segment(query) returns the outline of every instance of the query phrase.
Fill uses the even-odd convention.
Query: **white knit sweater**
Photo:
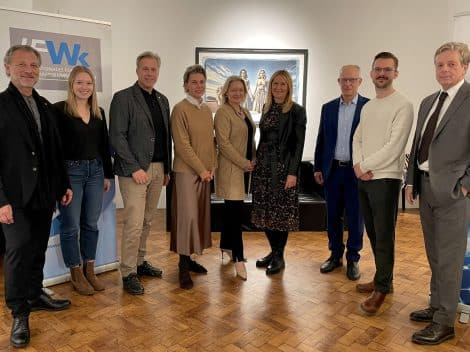
[[[372,171],[374,179],[389,178],[398,179],[402,178],[404,163],[404,150],[406,146],[412,126],[413,120],[413,107],[411,103],[397,91],[384,98],[375,98],[369,101],[362,109],[360,122],[353,138],[353,161],[354,165],[360,162],[360,167],[363,172]]]

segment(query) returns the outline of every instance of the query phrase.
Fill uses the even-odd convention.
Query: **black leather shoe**
[[[179,276],[180,288],[187,290],[192,289],[193,287],[193,282],[190,275],[189,270],[183,268],[183,270],[180,266],[179,272]]]
[[[355,281],[359,279],[361,276],[360,270],[359,267],[358,262],[350,261],[347,262],[347,267],[346,276],[347,276],[349,280]]]
[[[162,277],[163,271],[159,268],[152,266],[150,262],[146,261],[145,260],[142,264],[137,266],[137,275],[142,276],[158,277]]]
[[[31,307],[31,311],[45,310],[50,311],[58,311],[67,309],[71,306],[71,301],[67,299],[53,299],[50,295],[43,291],[40,296],[33,300],[28,301]]]
[[[208,271],[207,270],[205,267],[193,260],[191,260],[189,264],[189,271],[196,273],[203,274],[207,274]]]
[[[285,262],[283,256],[283,252],[279,250],[280,251],[277,250],[273,253],[271,262],[269,264],[266,269],[266,275],[271,275],[279,273],[279,272],[285,268]]]
[[[261,258],[256,261],[256,267],[267,267],[271,262],[273,255],[271,251],[269,254],[264,257]]]
[[[437,308],[431,307],[429,307],[422,310],[419,310],[411,312],[409,316],[410,320],[420,322],[432,322],[434,313],[437,311]]]
[[[332,271],[337,268],[342,266],[342,260],[341,258],[337,258],[329,257],[325,262],[321,264],[320,268],[320,272],[323,273],[328,273]]]
[[[128,293],[132,295],[142,295],[144,292],[144,288],[140,281],[136,273],[132,273],[127,276],[122,278],[123,282],[123,289]]]
[[[22,348],[27,346],[30,340],[29,320],[29,316],[19,316],[13,318],[13,320],[10,338],[10,342],[13,347],[18,348]]]
[[[434,322],[428,325],[428,326],[412,335],[412,342],[417,344],[428,345],[436,345],[441,343],[447,340],[455,337],[454,328],[453,326],[448,326]]]

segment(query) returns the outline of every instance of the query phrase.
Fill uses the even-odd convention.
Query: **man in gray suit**
[[[419,344],[437,344],[454,337],[454,323],[459,296],[467,238],[467,231],[470,209],[469,191],[470,187],[470,84],[464,80],[470,60],[470,51],[465,43],[449,42],[437,49],[434,58],[436,78],[442,88],[437,92],[425,98],[420,106],[408,171],[406,195],[408,202],[412,203],[420,195],[420,214],[424,236],[426,251],[432,274],[430,284],[431,294],[430,305],[426,309],[411,312],[410,320],[430,323],[427,327],[413,334],[412,341]]]
[[[145,259],[147,238],[151,227],[152,219],[156,210],[162,187],[168,185],[169,179],[171,154],[171,138],[169,130],[169,104],[167,98],[162,94],[154,89],[159,75],[161,60],[157,54],[150,52],[144,52],[137,57],[136,64],[137,81],[133,86],[115,93],[112,100],[110,110],[110,141],[116,153],[115,160],[115,172],[118,176],[119,185],[124,205],[124,220],[121,251],[121,263],[120,267],[123,280],[123,288],[130,294],[136,295],[144,293],[144,288],[139,279],[141,275],[156,277],[162,277],[162,270],[153,266]]]

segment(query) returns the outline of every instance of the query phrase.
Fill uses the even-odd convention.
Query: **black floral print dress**
[[[262,116],[259,127],[261,133],[260,142],[257,149],[256,167],[253,173],[252,188],[253,202],[252,221],[255,226],[262,230],[297,231],[299,227],[298,192],[296,187],[286,190],[284,188],[288,173],[287,168],[281,161],[279,141],[279,126],[280,118],[286,118],[281,113],[282,106],[278,104],[273,104],[270,110]]]

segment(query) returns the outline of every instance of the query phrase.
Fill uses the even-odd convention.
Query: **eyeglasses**
[[[339,78],[338,81],[342,84],[351,83],[351,84],[355,83],[361,79],[359,78]]]
[[[389,73],[396,71],[395,68],[391,67],[383,67],[385,68],[378,67],[374,67],[373,70],[374,72],[379,74],[380,73],[383,71],[383,72],[388,74]]]

